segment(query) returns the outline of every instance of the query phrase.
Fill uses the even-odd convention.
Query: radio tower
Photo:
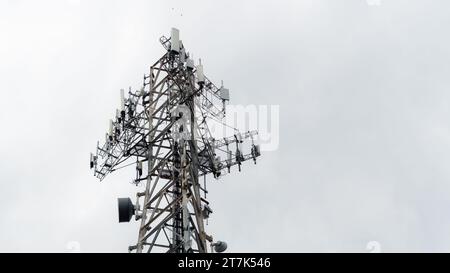
[[[118,198],[119,222],[129,222],[133,215],[140,225],[136,244],[129,247],[129,252],[175,252],[180,253],[193,252],[208,253],[208,243],[212,252],[223,252],[227,246],[225,242],[215,240],[205,232],[205,221],[212,212],[207,197],[206,177],[211,174],[216,180],[236,165],[240,171],[242,162],[252,159],[256,163],[256,159],[260,154],[259,146],[254,144],[253,139],[257,132],[249,131],[241,134],[237,131],[230,137],[215,139],[208,125],[214,122],[228,126],[222,122],[225,116],[225,106],[229,98],[229,90],[223,86],[217,87],[204,75],[201,61],[196,65],[179,38],[179,31],[173,27],[170,39],[163,36],[159,40],[167,52],[150,67],[149,75],[144,75],[142,88],[136,91],[129,90],[127,94],[121,89],[121,103],[115,117],[110,120],[109,129],[101,146],[98,141],[96,153],[90,155],[90,166],[94,171],[94,175],[101,181],[109,174],[119,169],[133,165],[136,169],[136,175],[132,182],[137,185],[145,183],[145,190],[137,193],[135,205],[130,198]],[[241,145],[246,140],[251,141],[251,149],[247,154],[242,151]]]

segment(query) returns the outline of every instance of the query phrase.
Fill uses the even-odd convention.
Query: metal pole
[[[147,216],[147,206],[149,199],[150,195],[151,175],[151,171],[153,167],[153,161],[152,154],[153,150],[152,140],[154,134],[150,133],[148,137],[147,143],[148,147],[147,160],[147,177],[146,184],[144,201],[143,205],[141,222],[139,232],[137,247],[137,253],[142,253],[143,247],[144,237],[146,233],[146,227],[145,227]],[[150,102],[148,108],[147,107],[149,132],[153,130],[153,105],[152,107],[153,99],[153,81],[152,77],[153,73],[153,69],[151,66],[150,70],[149,81],[149,96]]]

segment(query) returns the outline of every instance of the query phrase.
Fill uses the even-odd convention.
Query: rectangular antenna
[[[121,111],[124,111],[125,109],[125,102],[124,89],[120,89],[120,97],[121,103],[120,108],[121,106]]]
[[[171,51],[177,53],[179,53],[180,49],[179,30],[175,28],[174,28],[172,28],[171,31]]]

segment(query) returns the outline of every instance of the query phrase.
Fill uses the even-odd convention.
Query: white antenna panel
[[[125,102],[124,89],[120,89],[120,95],[121,103],[121,107],[120,105],[122,112],[125,108]]]
[[[196,74],[197,78],[197,82],[199,83],[203,83],[205,80],[203,72],[203,65],[200,63],[197,67]]]
[[[229,101],[230,100],[229,89],[225,88],[226,87],[221,87],[220,90],[220,95],[221,99],[225,101]]]
[[[109,130],[109,135],[112,136],[113,134],[113,123],[112,119],[110,119]]]
[[[178,53],[179,53],[180,49],[179,31],[178,29],[174,28],[172,28],[171,31],[171,51]]]
[[[192,59],[188,58],[186,61],[186,66],[188,69],[193,70],[194,68],[194,61]]]

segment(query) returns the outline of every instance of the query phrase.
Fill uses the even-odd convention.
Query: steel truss
[[[222,120],[225,115],[225,102],[227,98],[222,96],[223,86],[219,88],[203,75],[201,64],[195,67],[181,42],[177,51],[172,48],[171,39],[162,36],[159,40],[166,50],[165,54],[150,67],[149,75],[144,75],[143,85],[140,90],[134,91],[129,88],[127,96],[121,89],[121,108],[117,110],[116,117],[110,121],[110,128],[102,145],[97,143],[97,152],[91,155],[91,166],[94,170],[94,175],[101,181],[109,174],[119,169],[132,165],[136,165],[136,176],[132,182],[136,184],[145,183],[145,190],[136,194],[136,200],[132,213],[140,224],[139,233],[136,244],[129,247],[129,252],[208,252],[207,244],[213,242],[213,238],[206,233],[204,223],[212,211],[207,200],[206,175],[211,174],[218,179],[223,173],[224,169],[230,170],[232,166],[238,165],[240,171],[242,162],[252,159],[256,162],[256,157],[260,156],[259,147],[253,143],[253,138],[258,132],[252,131],[241,134],[237,132],[233,136],[220,139],[213,139],[207,123],[212,120]],[[251,140],[251,150],[249,154],[242,153],[241,144],[245,139]],[[198,179],[203,176],[203,186]]]

